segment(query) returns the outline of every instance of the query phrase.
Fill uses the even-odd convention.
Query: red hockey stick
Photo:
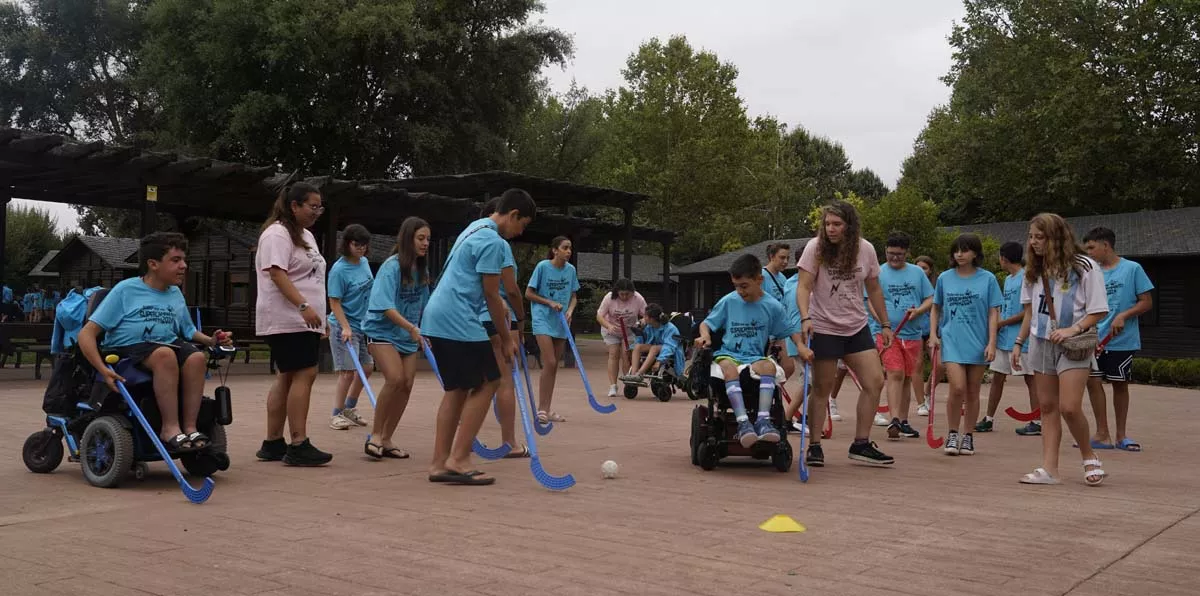
[[[1022,422],[1030,422],[1041,418],[1040,408],[1028,413],[1021,412],[1010,406],[1005,411],[1006,414],[1015,420]],[[1102,354],[1106,346],[1114,336],[1111,330],[1098,344],[1096,350],[1096,356]]]
[[[929,407],[929,412],[926,435],[927,443],[931,449],[936,449],[941,448],[945,442],[943,437],[934,438],[935,409],[937,380],[938,350],[935,348],[930,348],[930,357],[934,373],[932,377],[930,396],[928,401]]]

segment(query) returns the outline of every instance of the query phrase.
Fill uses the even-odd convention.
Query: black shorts
[[[849,336],[841,336],[814,332],[811,341],[811,348],[814,353],[814,360],[829,360],[840,359],[847,355],[875,349],[875,341],[868,327],[864,326],[859,332]]]
[[[1130,382],[1132,378],[1132,364],[1136,351],[1115,351],[1105,350],[1095,361],[1095,367],[1091,372],[1091,377],[1104,378],[1110,381],[1121,382]]]
[[[182,367],[185,361],[194,354],[199,353],[199,349],[190,342],[178,340],[170,344],[145,342],[112,349],[120,358],[130,360],[132,364],[139,365],[155,351],[160,348],[166,348],[174,351],[178,366]]]
[[[491,321],[483,321],[482,324],[487,333],[488,337],[492,337],[498,335],[498,332],[493,322]],[[518,325],[516,321],[510,321],[510,330],[514,331],[518,330]]]
[[[500,373],[491,341],[467,342],[427,336],[431,349],[436,360],[445,391],[472,390],[499,379]]]
[[[318,364],[321,335],[316,332],[303,331],[297,332],[262,336],[270,348],[271,356],[277,370],[282,373],[288,373],[316,367]]]

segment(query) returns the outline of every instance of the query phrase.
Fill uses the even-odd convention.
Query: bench
[[[53,332],[53,325],[44,323],[5,323],[0,325],[0,369],[6,364],[10,356],[14,358],[14,368],[20,368],[22,356],[26,352],[34,354],[35,360],[34,373],[37,380],[42,380],[41,366],[44,360],[52,360],[50,349],[50,344]]]

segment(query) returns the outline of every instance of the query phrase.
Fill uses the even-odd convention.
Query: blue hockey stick
[[[520,411],[524,432],[526,436],[530,455],[530,468],[535,480],[548,489],[558,491],[565,490],[575,485],[575,479],[569,474],[559,477],[551,475],[543,468],[538,453],[535,434],[532,429],[530,409],[527,405],[526,396],[520,395],[521,391],[520,379],[518,373],[517,364],[514,360],[511,370],[511,374],[514,384],[514,389],[518,394],[516,398]]]
[[[519,357],[527,389],[527,398],[529,402],[531,410],[537,411],[533,399],[533,389],[530,377],[524,346],[518,348]],[[542,436],[548,435],[553,429],[553,422],[549,421],[544,425],[534,417],[534,428],[537,433]]]
[[[183,493],[190,502],[199,504],[208,500],[214,489],[214,480],[210,477],[205,478],[201,488],[197,489],[192,487],[183,476],[174,460],[163,444],[157,433],[149,423],[122,381],[116,381],[116,385],[130,411],[135,415],[143,429],[178,482]],[[112,366],[120,359],[114,354],[106,357],[105,362],[109,365],[109,369],[115,371]]]
[[[802,406],[802,425],[798,447],[799,457],[798,456],[799,477],[801,481],[806,483],[809,478],[809,469],[806,463],[805,439],[808,428],[809,387],[811,363],[806,361],[804,371],[804,382]],[[811,336],[808,340],[807,345],[811,347]]]
[[[596,399],[589,382],[578,350],[564,312],[558,311],[559,317],[564,329],[575,360],[576,366],[580,373],[582,381],[586,391],[589,403],[594,410],[599,413],[606,414],[612,413],[617,409],[615,404],[602,405]]]
[[[370,399],[373,408],[377,408],[377,399],[370,385],[364,370],[362,367],[355,349],[350,341],[344,342],[348,350],[354,363],[359,378]]]
[[[503,458],[511,452],[512,446],[505,443],[495,449],[489,448],[476,437],[473,441],[473,452],[485,459],[492,460]],[[439,382],[444,388],[444,384],[434,356],[431,349],[426,341],[422,340],[422,347],[426,358]]]

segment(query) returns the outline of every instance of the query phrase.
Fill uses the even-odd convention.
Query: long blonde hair
[[[1091,265],[1084,255],[1084,249],[1079,245],[1071,228],[1060,215],[1049,213],[1040,213],[1031,219],[1030,225],[1045,234],[1042,255],[1038,255],[1027,242],[1025,250],[1027,264],[1026,269],[1026,280],[1030,283],[1036,283],[1043,275],[1052,280],[1067,281],[1072,271],[1080,275],[1089,270]]]

